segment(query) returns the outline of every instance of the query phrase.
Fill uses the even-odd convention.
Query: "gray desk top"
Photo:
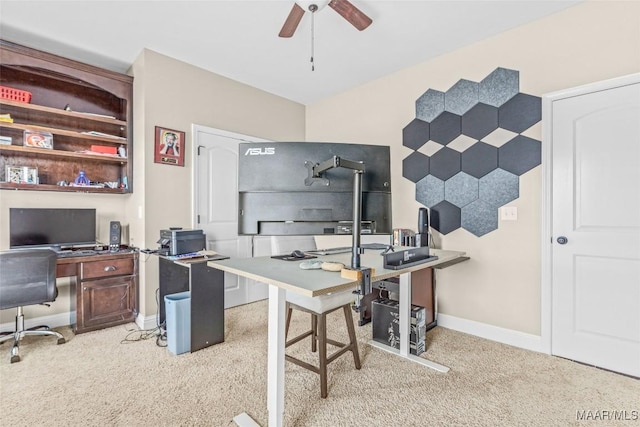
[[[240,258],[217,261],[209,261],[207,266],[261,282],[273,285],[308,296],[313,297],[354,287],[359,283],[358,281],[341,277],[340,272],[332,272],[321,270],[304,270],[299,268],[300,261],[288,261],[278,260],[267,257]],[[465,252],[431,249],[430,254],[438,256],[438,260],[399,270],[390,270],[382,268],[383,258],[378,250],[367,250],[361,257],[361,266],[374,269],[372,281],[382,280],[405,273],[448,263],[459,258],[465,258]],[[341,262],[347,266],[351,266],[351,253],[317,256],[320,261],[334,261]]]

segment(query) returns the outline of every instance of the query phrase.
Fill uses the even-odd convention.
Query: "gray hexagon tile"
[[[432,121],[430,125],[430,135],[431,139],[439,143],[446,145],[461,134],[461,116],[447,111],[445,111]]]
[[[541,98],[522,93],[518,93],[499,108],[498,122],[500,127],[518,133],[522,132],[541,120]]]
[[[430,173],[441,180],[445,181],[461,171],[461,157],[460,153],[447,147],[444,147],[436,153],[430,158]]]
[[[462,171],[476,178],[480,178],[498,167],[498,150],[497,148],[483,142],[478,142],[462,153],[461,160],[461,165]]]
[[[414,150],[418,149],[428,141],[430,137],[429,134],[429,130],[430,126],[428,122],[423,121],[419,119],[415,119],[407,125],[403,130],[403,145]]]
[[[445,93],[431,89],[429,89],[421,96],[416,101],[416,118],[420,119],[427,122],[431,122],[433,120],[443,112],[445,108]]]
[[[448,111],[461,116],[478,103],[479,84],[477,82],[461,79],[448,90],[445,92],[445,111]]]
[[[519,92],[519,72],[499,67],[480,82],[479,89],[479,101],[485,104],[497,107],[501,106]]]
[[[451,178],[445,181],[444,190],[445,188],[445,200],[451,202],[452,204],[461,208],[478,199],[479,191],[479,186],[478,179],[463,172],[460,172]]]
[[[492,206],[496,209],[501,206],[514,200],[519,197],[519,181],[518,176],[501,169],[496,169],[479,179],[479,198]]]
[[[430,210],[430,225],[441,233],[445,235],[461,227],[461,213],[460,209],[449,202],[445,200],[432,207]]]
[[[403,177],[408,179],[415,183],[419,181],[429,173],[429,166],[430,158],[418,152],[414,152],[403,160]]]
[[[427,175],[416,183],[416,201],[429,208],[433,207],[444,200],[445,196],[445,182],[431,175]]]
[[[461,127],[462,134],[467,135],[476,139],[479,140],[485,137],[498,128],[498,108],[483,103],[479,103],[469,110],[462,116]]]
[[[503,169],[519,176],[541,164],[541,142],[537,140],[519,135],[498,149],[498,166]]]
[[[461,224],[462,228],[479,237],[497,229],[498,227],[498,211],[495,207],[480,199],[478,199],[473,202],[465,206],[461,210]]]

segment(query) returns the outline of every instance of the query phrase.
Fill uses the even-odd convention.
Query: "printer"
[[[160,238],[157,243],[161,244],[160,245],[159,253],[171,256],[195,252],[202,250],[206,248],[206,236],[202,230],[195,230],[173,227],[169,229],[160,230]]]

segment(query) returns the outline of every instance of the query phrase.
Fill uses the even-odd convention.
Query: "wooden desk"
[[[263,257],[208,262],[210,267],[269,284],[268,356],[268,384],[267,388],[269,425],[281,427],[283,422],[284,408],[285,323],[286,290],[312,297],[358,287],[360,281],[342,278],[340,274],[321,270],[303,270],[299,268],[300,261],[285,261]],[[437,260],[399,270],[389,270],[382,268],[383,260],[378,251],[366,251],[361,257],[361,266],[376,269],[371,278],[372,282],[399,276],[400,317],[399,321],[401,342],[399,350],[371,341],[371,345],[442,372],[447,372],[448,368],[420,357],[412,355],[409,350],[411,272],[455,262],[466,258],[464,252],[437,250],[432,250],[432,254],[438,256]],[[350,266],[350,254],[337,254],[318,257],[322,260],[338,261]],[[258,425],[244,412],[233,419],[239,426],[254,426]]]
[[[91,256],[58,258],[57,263],[57,278],[71,277],[71,313],[75,312],[75,317],[71,322],[73,329],[76,334],[126,323],[133,322],[137,313],[138,261],[138,253],[133,250],[124,250],[114,253],[106,251]]]

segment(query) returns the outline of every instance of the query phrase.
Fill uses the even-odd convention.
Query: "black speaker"
[[[120,247],[121,241],[121,225],[119,221],[110,221],[109,244],[109,251],[118,251]]]
[[[426,233],[428,232],[429,222],[428,213],[426,208],[419,208],[418,219],[418,233]]]
[[[418,231],[415,236],[415,246],[420,247],[429,247],[429,220],[428,213],[426,208],[419,208],[418,217]]]

